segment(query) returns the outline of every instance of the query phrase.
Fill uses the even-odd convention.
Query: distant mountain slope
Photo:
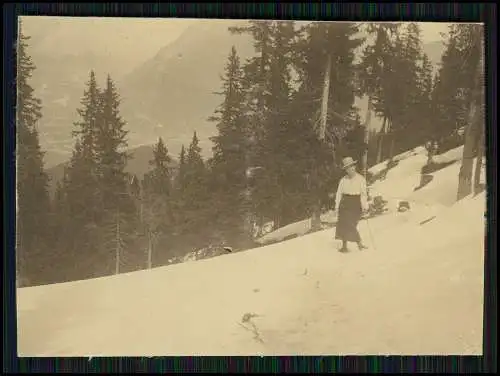
[[[211,144],[207,139],[215,133],[215,125],[207,122],[207,119],[221,102],[222,98],[214,94],[221,89],[221,79],[230,49],[234,45],[237,49],[242,61],[253,55],[254,51],[251,38],[245,35],[235,36],[228,33],[228,28],[239,22],[212,21],[192,25],[173,43],[160,50],[156,56],[133,71],[119,83],[123,97],[123,114],[131,125],[131,144],[139,143],[162,136],[167,140],[171,138],[182,139],[188,143],[195,129],[200,139],[203,154],[207,157],[211,155]],[[179,143],[175,151],[180,152]]]

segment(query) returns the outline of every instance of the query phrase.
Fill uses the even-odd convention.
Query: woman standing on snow
[[[365,178],[356,172],[356,162],[350,157],[343,158],[342,170],[346,171],[346,175],[340,180],[336,195],[337,222],[335,239],[342,240],[342,246],[339,252],[348,252],[347,242],[356,242],[360,250],[368,248],[362,242],[357,226],[363,212],[368,211],[368,203],[367,186]]]

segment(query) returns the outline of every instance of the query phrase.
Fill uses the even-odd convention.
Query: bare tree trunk
[[[482,116],[481,117],[482,105],[477,102],[479,95],[473,95],[470,106],[469,121],[467,125],[462,159],[462,163],[459,174],[458,190],[457,195],[457,200],[460,200],[472,193],[473,162],[476,155],[476,146],[481,133],[481,128],[484,128],[484,124],[481,124]],[[481,37],[481,50],[480,61],[478,62],[475,83],[473,91],[483,90],[484,86],[481,79],[483,75],[482,72],[484,66],[483,61],[483,41]]]
[[[469,124],[467,125],[462,159],[462,163],[459,174],[459,182],[457,196],[458,201],[472,193],[472,182],[473,164],[475,155],[476,137],[477,110],[475,104],[472,102],[469,117]]]
[[[383,142],[386,131],[387,119],[386,115],[385,117],[384,115],[382,127],[380,132],[379,133],[378,147],[377,154],[376,162],[377,164],[381,163],[382,159]]]
[[[331,54],[328,54],[325,68],[324,77],[324,82],[322,100],[320,121],[319,138],[322,142],[325,138],[326,128],[327,122],[328,108],[328,104],[330,89],[330,82],[331,60],[332,59]],[[316,198],[316,203],[313,207],[311,221],[311,230],[319,230],[321,227],[321,207],[319,198]],[[314,167],[313,175],[316,182],[318,178],[317,166]]]
[[[372,108],[372,101],[370,96],[368,99],[368,105],[367,112],[365,120],[364,139],[365,147],[363,154],[363,174],[365,178],[366,178],[368,170],[368,154],[369,136]]]
[[[476,148],[477,152],[476,158],[476,162],[474,174],[474,194],[479,194],[482,188],[480,184],[482,165],[482,161],[484,154],[485,144],[484,146],[485,140],[485,136],[484,127],[481,123],[481,131]]]
[[[331,60],[331,54],[328,54],[325,69],[324,78],[324,82],[322,98],[321,113],[321,118],[319,134],[319,139],[324,141],[325,137],[327,120],[328,110],[328,104],[330,88],[330,82]]]
[[[478,109],[478,131],[479,135],[476,150],[477,151],[475,172],[474,177],[474,193],[479,194],[482,188],[480,184],[482,165],[485,148],[485,112],[484,83],[485,85],[484,76],[484,35],[480,35],[481,39],[481,46],[477,85],[478,95],[475,97],[479,99]]]

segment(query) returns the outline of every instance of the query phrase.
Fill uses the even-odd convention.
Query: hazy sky
[[[22,17],[23,31],[33,39],[29,51],[36,57],[37,53],[76,54],[87,52],[92,52],[102,56],[111,55],[112,60],[121,59],[125,70],[129,66],[133,66],[154,56],[161,48],[175,40],[194,21],[175,19],[150,19],[79,17],[48,17],[34,16],[30,17]]]

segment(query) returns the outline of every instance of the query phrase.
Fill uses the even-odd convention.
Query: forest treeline
[[[478,114],[484,99],[477,95],[482,31],[478,25],[454,24],[443,38],[445,45],[441,63],[435,74],[429,58],[423,51],[419,25],[415,23],[312,23],[300,28],[292,21],[250,21],[247,28],[230,28],[231,33],[248,33],[253,39],[256,56],[242,62],[235,47],[229,51],[219,94],[220,103],[209,120],[215,122],[218,132],[212,139],[214,156],[206,161],[202,158],[196,132],[178,156],[169,155],[168,141],[158,138],[148,172],[140,179],[125,172],[127,159],[127,122],[120,115],[120,92],[110,75],[101,86],[92,71],[82,87],[82,98],[73,127],[74,151],[54,196],[50,196],[37,129],[43,105],[30,85],[30,78],[35,66],[29,55],[29,37],[20,32],[18,48],[17,113],[17,248],[18,282],[23,286],[90,278],[166,264],[170,258],[213,244],[227,245],[239,250],[254,246],[259,227],[270,221],[280,227],[304,218],[330,206],[329,196],[340,177],[338,161],[347,154],[370,165],[390,159],[398,153],[431,141],[438,141],[442,150],[464,143],[461,129],[468,128],[467,137],[477,140],[484,136],[483,128],[471,113]],[[372,130],[366,144],[365,129],[355,105],[355,97],[366,96],[374,114],[382,120],[382,130]],[[462,180],[470,184],[472,172],[462,171]],[[479,148],[472,146],[469,154],[473,157]],[[325,126],[321,132],[322,116],[326,116]],[[178,161],[174,169],[171,162],[173,157]]]

